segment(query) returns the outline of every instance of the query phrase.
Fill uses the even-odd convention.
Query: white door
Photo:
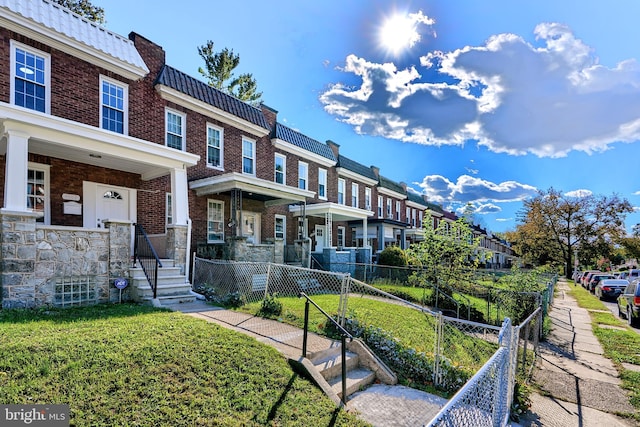
[[[315,240],[316,244],[315,248],[315,252],[322,252],[324,247],[325,247],[325,242],[326,226],[320,225],[316,225],[315,228]]]
[[[260,237],[260,214],[258,213],[246,211],[242,211],[242,235],[247,238],[247,243],[258,244],[261,242]]]
[[[90,182],[83,182],[83,225],[87,228],[104,228],[103,220],[116,220],[136,222],[136,191],[133,189]]]

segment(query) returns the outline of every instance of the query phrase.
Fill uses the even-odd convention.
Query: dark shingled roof
[[[427,202],[423,199],[422,195],[414,193],[413,191],[407,191],[408,200],[426,207],[427,205],[428,207]]]
[[[329,146],[283,125],[279,123],[276,123],[275,130],[272,134],[273,137],[292,144],[298,147],[336,162],[335,155]]]
[[[337,167],[341,167],[365,177],[373,180],[377,182],[378,179],[372,169],[348,158],[339,154]]]
[[[428,202],[426,202],[426,206],[431,210],[435,212],[444,213],[444,211],[442,207],[436,204]]]
[[[379,184],[380,186],[401,194],[406,194],[406,192],[404,188],[399,184],[389,179],[382,176],[380,176],[379,179]]]
[[[184,73],[166,64],[161,71],[155,83],[167,86],[200,101],[206,103],[226,112],[234,115],[246,121],[263,128],[269,130],[271,129],[261,110],[242,101]]]

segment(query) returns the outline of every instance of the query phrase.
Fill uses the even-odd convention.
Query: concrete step
[[[342,357],[340,348],[336,348],[319,358],[315,358],[311,360],[317,370],[321,373],[324,378],[328,381],[336,377],[341,376],[342,372]],[[346,359],[346,367],[347,371],[352,370],[357,368],[359,364],[359,358],[357,354],[347,351],[345,355]]]
[[[179,295],[161,296],[159,295],[157,299],[160,301],[161,306],[165,307],[174,305],[179,304],[193,303],[196,299],[195,295],[187,294],[181,294]],[[153,305],[153,300],[152,296],[142,297],[141,302],[145,304]]]
[[[182,270],[178,267],[170,266],[172,267],[164,267],[158,268],[157,273],[158,277],[180,275]],[[139,267],[133,267],[129,268],[130,277],[135,278],[142,277],[146,277],[143,268]]]
[[[191,283],[184,283],[184,276],[182,276],[180,282],[162,283],[158,281],[157,293],[158,297],[167,297],[171,296],[189,294],[191,290]],[[136,287],[139,298],[152,297],[154,293],[145,278],[145,282],[137,282],[133,284]]]
[[[365,368],[358,368],[347,371],[346,388],[347,396],[363,389],[374,382],[376,377],[374,372]],[[342,399],[342,379],[340,375],[328,381],[329,384],[335,393]]]
[[[170,286],[178,284],[186,284],[186,279],[184,275],[172,275],[170,276],[158,276],[157,281],[158,287]],[[145,275],[133,277],[130,281],[130,283],[135,286],[143,288],[148,286],[148,281]]]

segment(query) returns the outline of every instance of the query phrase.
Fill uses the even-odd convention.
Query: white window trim
[[[359,185],[356,183],[352,183],[351,190],[351,206],[357,208],[359,207]]]
[[[384,216],[384,200],[383,196],[378,195],[378,204],[377,208],[378,214],[378,218],[383,218]]]
[[[286,173],[287,166],[286,165],[286,159],[287,159],[286,155],[284,155],[280,153],[275,153],[274,162],[274,182],[278,183],[277,182],[277,178],[276,163],[275,159],[279,158],[283,160],[283,172],[282,170],[283,180],[282,185],[286,185],[287,184]]]
[[[320,199],[327,200],[327,188],[328,174],[327,170],[322,168],[318,168],[318,198]],[[320,184],[324,185],[324,194],[323,196],[320,192]],[[324,174],[324,179],[321,180],[322,173],[321,172],[325,173]]]
[[[308,178],[309,174],[309,167],[308,163],[300,161],[298,161],[298,188],[305,190],[307,190],[309,186],[309,182]],[[303,165],[304,167],[304,176],[301,176],[301,169]],[[300,187],[301,180],[305,181],[304,182],[304,187]]]
[[[121,87],[123,90],[123,135],[128,135],[128,98],[129,96],[128,91],[129,87],[128,84],[119,81],[114,79],[109,78],[103,75],[100,75],[99,82],[99,90],[100,94],[99,105],[99,118],[100,128],[105,129],[102,127],[103,121],[103,104],[102,100],[103,96],[103,82],[105,82]]]
[[[243,174],[247,175],[256,176],[256,168],[257,146],[256,141],[252,139],[246,137],[242,137],[242,150],[241,159],[242,157],[241,169]],[[252,163],[252,172],[250,173],[244,171],[244,163],[245,157],[251,159]],[[245,156],[244,148],[245,142],[251,143],[252,147],[253,157]]]
[[[338,201],[337,199],[338,204],[346,205],[346,183],[345,179],[339,177],[338,182]],[[340,194],[342,194],[342,201],[340,201]],[[342,191],[339,190],[342,188]]]
[[[339,226],[337,227],[337,231],[336,238],[337,246],[342,248],[346,246],[346,228],[343,226]],[[341,236],[342,238],[342,242],[340,242],[340,241]],[[342,231],[342,237],[341,235],[341,230]]]
[[[365,209],[369,211],[371,211],[372,207],[372,195],[371,188],[369,187],[365,187]]]
[[[165,203],[165,219],[166,227],[171,226],[173,222],[172,209],[172,193],[170,192],[166,192]]]
[[[387,198],[386,203],[386,215],[388,219],[393,219],[393,204],[391,199],[389,198]]]
[[[279,239],[277,238],[281,238],[286,245],[286,216],[284,215],[277,215],[277,213],[274,217],[274,238]],[[283,224],[282,237],[278,237],[277,234],[277,230],[276,226],[277,222],[280,218],[281,219]]]
[[[168,108],[165,107],[165,146],[169,147],[168,145],[168,122],[169,124],[168,117],[169,113],[182,117],[182,133],[181,137],[182,143],[181,151],[185,151],[186,145],[186,114],[179,111]]]
[[[224,206],[224,202],[219,200],[213,199],[207,199],[207,226],[206,231],[207,239],[207,243],[224,243],[224,232],[225,226],[224,213],[225,211]],[[222,221],[222,240],[209,240],[209,210],[211,201],[212,202],[216,203],[221,205],[222,218],[221,223]]]
[[[28,162],[28,170],[35,170],[44,172],[45,197],[44,210],[44,225],[51,225],[50,212],[50,165],[43,164],[32,162]]]
[[[395,204],[396,221],[401,221],[401,203],[400,201],[396,201]]]
[[[206,164],[207,168],[212,169],[224,171],[224,128],[214,125],[210,123],[207,123],[206,128],[206,154],[205,152],[206,160]],[[220,144],[219,148],[220,152],[220,165],[218,166],[211,165],[209,161],[209,129],[212,129],[218,131],[220,135]]]
[[[43,57],[45,61],[45,114],[50,114],[51,96],[51,58],[50,54],[41,51],[13,40],[10,40],[10,75],[11,73],[10,82],[10,104],[15,106],[15,92],[16,64],[15,60],[16,56],[16,48],[20,49],[39,56]]]

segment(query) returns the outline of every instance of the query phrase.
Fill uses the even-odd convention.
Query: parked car
[[[606,279],[600,280],[596,287],[594,292],[596,296],[602,300],[606,299],[615,300],[619,297],[629,284],[629,281],[625,279],[614,279]]]
[[[591,275],[595,273],[601,273],[601,271],[599,270],[586,270],[580,280],[580,284],[584,287],[586,288]]]
[[[615,276],[609,273],[596,273],[592,275],[591,276],[586,287],[591,293],[595,293],[595,288],[601,280],[608,279],[613,279],[616,277]]]
[[[640,316],[640,279],[636,279],[627,286],[621,295],[617,298],[618,313],[621,318],[626,318],[630,326],[637,326],[639,322]]]
[[[629,270],[620,272],[619,277],[617,278],[629,280],[631,282],[636,279],[640,279],[640,269],[631,269]]]
[[[574,275],[573,279],[576,285],[580,283],[580,281],[583,276],[585,272],[581,271],[577,271],[573,273],[575,274]]]

